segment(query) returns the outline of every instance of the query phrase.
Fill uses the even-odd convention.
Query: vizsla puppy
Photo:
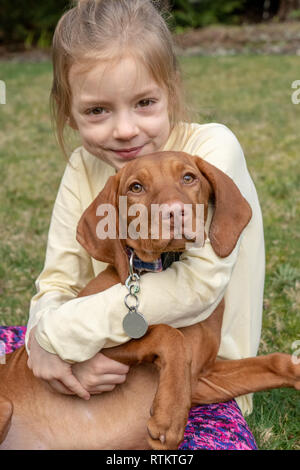
[[[7,364],[0,366],[0,449],[176,449],[182,440],[189,410],[192,405],[224,401],[246,393],[278,387],[294,387],[300,390],[300,365],[294,365],[289,355],[279,353],[261,357],[238,360],[217,360],[224,306],[223,300],[210,317],[197,325],[179,329],[164,325],[150,326],[145,336],[117,347],[101,350],[106,356],[131,366],[126,382],[110,392],[92,396],[88,402],[74,396],[62,395],[51,391],[45,382],[35,378],[27,366],[27,355],[24,347],[7,356]],[[107,269],[98,275],[79,295],[91,295],[128,278],[129,263],[125,245],[131,247],[139,258],[145,261],[156,260],[163,252],[183,252],[185,243],[191,239],[191,234],[186,234],[186,238],[176,239],[172,229],[169,238],[152,239],[98,239],[96,227],[100,219],[95,213],[101,203],[109,203],[118,209],[118,197],[127,195],[128,208],[138,202],[148,208],[152,204],[167,203],[172,209],[175,203],[182,207],[182,219],[185,215],[183,204],[193,204],[193,231],[195,226],[195,204],[203,204],[205,219],[209,200],[213,198],[215,207],[209,234],[213,248],[220,257],[230,255],[241,232],[251,218],[251,209],[231,179],[219,170],[200,158],[177,152],[165,152],[142,157],[129,163],[106,183],[104,188],[83,215],[78,226],[78,240],[94,258],[110,263]],[[161,216],[169,219],[174,230],[174,221],[168,209]],[[133,219],[128,217],[128,225]]]

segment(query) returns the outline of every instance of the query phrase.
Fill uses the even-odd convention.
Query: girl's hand
[[[86,361],[78,363],[72,365],[72,370],[74,374],[86,390],[87,390],[92,394],[99,394],[103,392],[113,390],[117,385],[125,382],[127,374],[129,370],[129,366],[123,364],[115,361],[107,357],[102,353],[98,353],[93,357]]]
[[[35,338],[34,332],[36,327],[30,332],[29,342],[28,346],[30,350],[29,357],[27,363],[28,367],[32,370],[34,376],[45,381],[57,392],[64,394],[75,395],[86,400],[90,399],[90,395],[87,391],[72,373],[72,365],[64,361],[56,355],[48,352],[41,347]]]

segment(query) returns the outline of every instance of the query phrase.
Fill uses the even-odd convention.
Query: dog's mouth
[[[162,253],[171,252],[182,252],[186,250],[187,246],[186,247],[187,242],[191,243],[196,242],[196,237],[194,234],[192,235],[185,234],[182,238],[177,239],[173,237],[171,231],[170,238],[166,239],[152,240],[145,240],[139,239],[137,240],[127,239],[127,245],[134,249],[137,255],[142,261],[147,262],[153,262],[159,259]]]

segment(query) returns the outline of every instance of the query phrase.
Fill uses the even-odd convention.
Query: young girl
[[[221,124],[191,124],[183,122],[185,109],[181,91],[180,76],[170,33],[163,18],[150,0],[81,0],[74,8],[64,14],[56,28],[53,44],[54,81],[51,95],[59,142],[64,150],[64,129],[67,124],[79,133],[83,145],[74,151],[66,167],[54,207],[49,234],[45,266],[36,283],[37,291],[31,302],[26,341],[29,357],[28,364],[36,376],[46,380],[58,392],[75,394],[87,400],[91,394],[112,390],[116,385],[125,381],[129,368],[107,358],[100,352],[103,348],[119,345],[129,340],[122,328],[122,320],[127,312],[123,302],[127,289],[120,283],[101,293],[76,299],[80,290],[107,265],[91,258],[76,240],[76,227],[81,215],[104,186],[108,178],[132,159],[160,150],[180,150],[200,156],[226,173],[232,178],[252,207],[253,215],[232,254],[223,260],[215,255],[208,239],[203,247],[185,251],[179,261],[163,272],[144,274],[141,280],[140,310],[150,324],[165,323],[179,328],[202,321],[210,315],[225,294],[225,309],[219,358],[237,359],[256,355],[260,338],[264,274],[264,246],[261,213],[255,188],[248,172],[241,147],[232,132]],[[242,396],[235,401],[192,409],[183,448],[203,448],[200,434],[195,430],[195,423],[201,419],[202,432],[207,448],[255,449],[255,442],[241,414],[250,413],[252,408],[251,396]],[[191,439],[196,442],[189,447]]]

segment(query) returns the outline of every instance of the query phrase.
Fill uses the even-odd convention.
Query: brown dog
[[[279,353],[262,357],[237,360],[216,360],[220,342],[222,320],[224,305],[223,300],[210,317],[197,325],[179,329],[175,329],[166,325],[151,326],[143,338],[130,341],[123,346],[101,350],[108,357],[132,366],[125,383],[116,387],[112,392],[94,396],[87,402],[75,397],[57,394],[51,391],[45,382],[35,378],[27,366],[27,355],[24,347],[7,356],[7,364],[0,366],[0,449],[176,449],[181,441],[191,405],[224,401],[243,394],[278,387],[291,387],[300,388],[300,367],[293,364],[289,355]],[[100,240],[96,235],[96,226],[99,220],[96,216],[96,208],[103,203],[109,203],[118,208],[119,195],[127,195],[128,207],[138,202],[149,208],[150,204],[173,203],[204,204],[206,218],[209,199],[214,198],[215,208],[209,234],[212,245],[217,254],[224,257],[231,253],[241,232],[251,218],[251,209],[231,179],[219,170],[199,158],[176,152],[165,152],[147,156],[130,162],[114,176],[109,179],[103,190],[83,215],[78,226],[78,239],[93,257],[110,264],[107,269],[99,274],[79,295],[89,295],[106,289],[116,283],[125,281],[128,275],[128,257],[124,249],[125,244],[131,246],[139,257],[146,261],[157,259],[162,252],[183,251],[186,239],[162,239],[128,240],[113,239]]]

